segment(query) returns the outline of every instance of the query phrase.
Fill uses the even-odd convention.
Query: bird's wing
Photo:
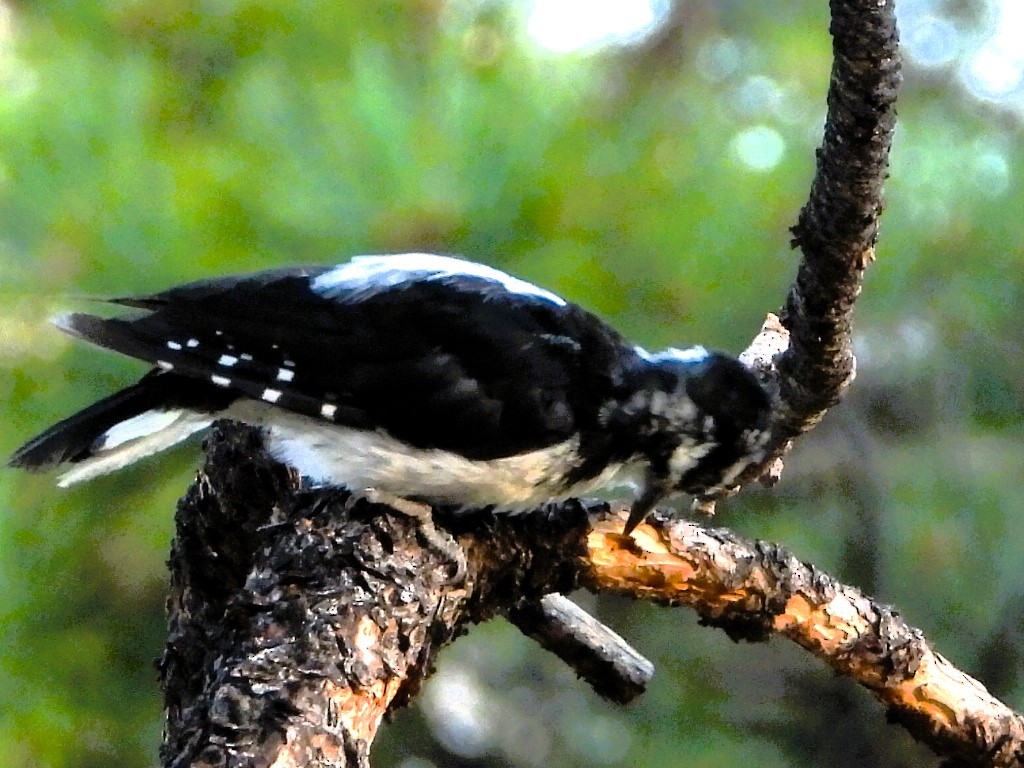
[[[305,415],[363,429],[380,429],[416,447],[446,449],[474,459],[498,458],[550,445],[575,434],[599,431],[598,412],[621,381],[621,364],[633,354],[632,347],[598,318],[546,291],[486,267],[449,258],[417,255],[410,257],[369,257],[334,268],[287,269],[192,283],[150,296],[116,300],[148,311],[136,319],[103,319],[75,314],[62,323],[67,330],[100,345]]]

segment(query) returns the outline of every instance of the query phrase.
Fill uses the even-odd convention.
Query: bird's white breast
[[[595,478],[566,489],[561,481],[578,462],[578,440],[573,438],[542,449],[490,460],[473,460],[446,450],[414,448],[381,431],[360,430],[332,424],[267,406],[251,399],[231,405],[227,416],[249,423],[262,425],[269,430],[268,449],[275,458],[314,480],[334,485],[342,485],[359,494],[370,489],[398,496],[468,507],[494,506],[506,510],[525,510],[548,501],[568,498],[608,484],[621,469],[621,465],[610,467]]]

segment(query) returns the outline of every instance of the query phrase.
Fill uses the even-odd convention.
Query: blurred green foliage
[[[122,0],[108,3],[18,3],[0,19],[0,453],[141,373],[137,364],[81,348],[45,325],[47,315],[94,295],[151,291],[186,279],[288,263],[340,261],[356,253],[437,249],[493,263],[579,301],[649,346],[697,343],[738,351],[781,300],[797,263],[787,238],[810,183],[830,64],[826,2],[677,2],[667,27],[633,45],[560,55],[541,50],[525,36],[524,4],[475,0],[324,4],[235,0]],[[796,451],[777,490],[751,492],[723,507],[722,522],[753,536],[782,541],[802,557],[900,607],[946,654],[1019,708],[1024,702],[1021,662],[1024,598],[1021,421],[1024,363],[1021,339],[1024,171],[1014,117],[971,101],[941,72],[908,68],[881,240],[858,313],[859,378],[849,397]],[[739,647],[678,611],[584,595],[596,612],[656,662],[659,676],[642,701],[626,709],[609,706],[506,625],[483,626],[447,650],[423,698],[384,732],[375,751],[378,766],[605,765],[926,766],[934,760],[885,720],[870,698],[783,643]],[[0,471],[0,766],[154,766],[161,705],[152,662],[161,650],[166,557],[174,505],[198,459],[194,445],[162,460],[62,493],[46,478]]]

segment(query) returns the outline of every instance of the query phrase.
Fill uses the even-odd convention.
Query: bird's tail
[[[66,486],[108,473],[172,446],[209,425],[238,395],[204,381],[155,369],[133,385],[97,402],[49,428],[20,447],[9,460],[9,466],[34,471],[43,471],[61,465],[71,465],[58,479],[59,485]],[[80,327],[62,329],[87,338],[89,326],[83,323]],[[92,323],[103,324],[102,318],[89,318]]]

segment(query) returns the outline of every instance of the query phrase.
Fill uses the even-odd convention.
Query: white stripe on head
[[[714,443],[701,443],[693,440],[685,441],[673,450],[669,460],[669,468],[671,481],[675,484],[679,482],[683,475],[688,471],[696,467],[700,460],[716,447]]]
[[[540,298],[560,306],[566,305],[565,300],[550,292],[525,281],[488,266],[456,258],[422,253],[410,253],[390,256],[358,256],[348,262],[318,276],[311,281],[312,289],[323,296],[332,297],[349,290],[356,295],[369,295],[401,284],[418,280],[431,281],[460,276],[475,277],[498,283],[510,292]]]

